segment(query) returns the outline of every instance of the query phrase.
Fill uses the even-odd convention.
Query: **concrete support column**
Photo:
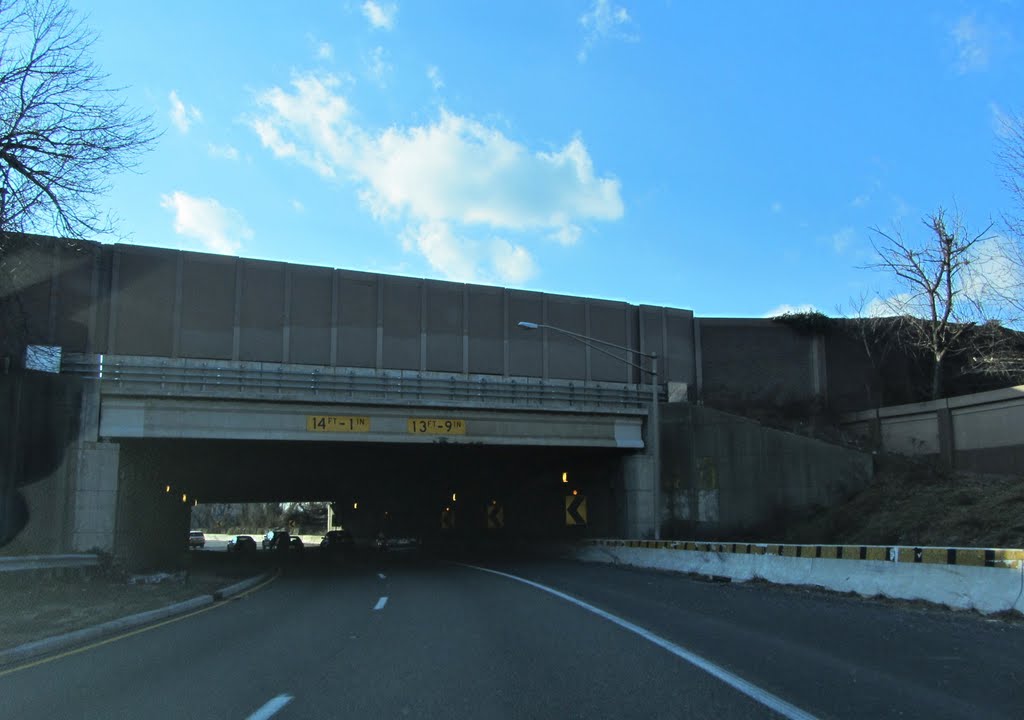
[[[114,552],[114,545],[118,494],[119,446],[114,443],[84,441],[77,444],[75,451],[71,500],[70,549],[75,552],[86,552],[97,548],[107,552]]]
[[[623,500],[625,512],[624,519],[624,535],[628,538],[653,538],[654,526],[654,510],[653,506],[654,488],[654,466],[653,457],[645,452],[625,456],[622,462]]]

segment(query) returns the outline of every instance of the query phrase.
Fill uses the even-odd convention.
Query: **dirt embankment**
[[[930,463],[890,455],[877,460],[875,477],[869,486],[839,506],[819,510],[800,520],[789,523],[784,532],[784,542],[852,544],[1024,548],[1024,475],[997,475],[942,471]]]

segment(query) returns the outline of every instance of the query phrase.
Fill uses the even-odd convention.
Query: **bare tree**
[[[33,272],[22,266],[26,256],[14,251],[26,243],[22,233],[36,232],[77,238],[114,231],[115,220],[99,206],[99,198],[109,190],[112,176],[134,167],[142,154],[157,138],[150,117],[129,108],[121,98],[121,88],[108,86],[108,78],[92,60],[91,52],[96,36],[63,0],[0,0],[0,357],[17,357],[24,348],[24,319],[19,296]]]
[[[928,353],[932,361],[931,395],[934,400],[942,397],[944,361],[950,353],[956,351],[964,333],[980,321],[984,321],[985,303],[981,292],[973,292],[969,284],[971,277],[968,268],[978,260],[978,244],[991,238],[991,224],[979,234],[971,234],[958,216],[948,218],[942,207],[922,220],[929,233],[923,240],[915,241],[905,239],[899,230],[887,232],[876,227],[871,228],[878,238],[871,242],[879,259],[867,268],[893,274],[904,292],[888,301],[892,314],[906,316],[903,324],[909,344]]]
[[[1018,317],[1024,316],[1024,114],[1003,115],[998,133],[1000,140],[997,155],[1001,180],[1010,194],[1014,204],[1013,209],[1003,213],[1002,220],[1008,236],[1003,244],[1004,251],[1010,271],[1001,293],[1005,302],[1016,311]]]
[[[97,205],[97,199],[110,189],[110,177],[135,166],[140,156],[157,137],[150,117],[129,108],[121,98],[121,88],[108,86],[108,76],[97,67],[90,55],[96,36],[63,0],[0,0],[0,229],[6,232],[23,231],[49,232],[75,238],[112,231],[113,219]]]
[[[115,175],[133,167],[157,136],[150,117],[129,108],[120,97],[120,88],[108,86],[108,78],[93,61],[90,53],[97,37],[64,0],[0,0],[0,373],[6,373],[9,365],[25,351],[28,333],[21,295],[35,279],[25,252],[25,234],[32,231],[76,238],[113,231],[114,219],[97,204]],[[15,535],[27,519],[24,502],[14,488],[40,479],[33,476],[14,477],[14,470],[0,465],[0,546]],[[0,433],[10,433],[19,420],[7,418]]]

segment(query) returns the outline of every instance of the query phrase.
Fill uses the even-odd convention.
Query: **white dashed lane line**
[[[373,609],[376,611],[378,611],[384,608],[388,600],[388,596],[381,596]]]

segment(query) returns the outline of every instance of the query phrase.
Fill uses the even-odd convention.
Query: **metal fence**
[[[62,359],[62,372],[100,380],[103,394],[175,397],[210,397],[282,401],[286,400],[359,404],[408,404],[527,408],[558,410],[594,410],[645,411],[651,404],[652,386],[639,385],[483,375],[469,375],[236,361],[217,361],[128,356],[66,354]],[[659,387],[659,395],[664,402],[664,388]]]

